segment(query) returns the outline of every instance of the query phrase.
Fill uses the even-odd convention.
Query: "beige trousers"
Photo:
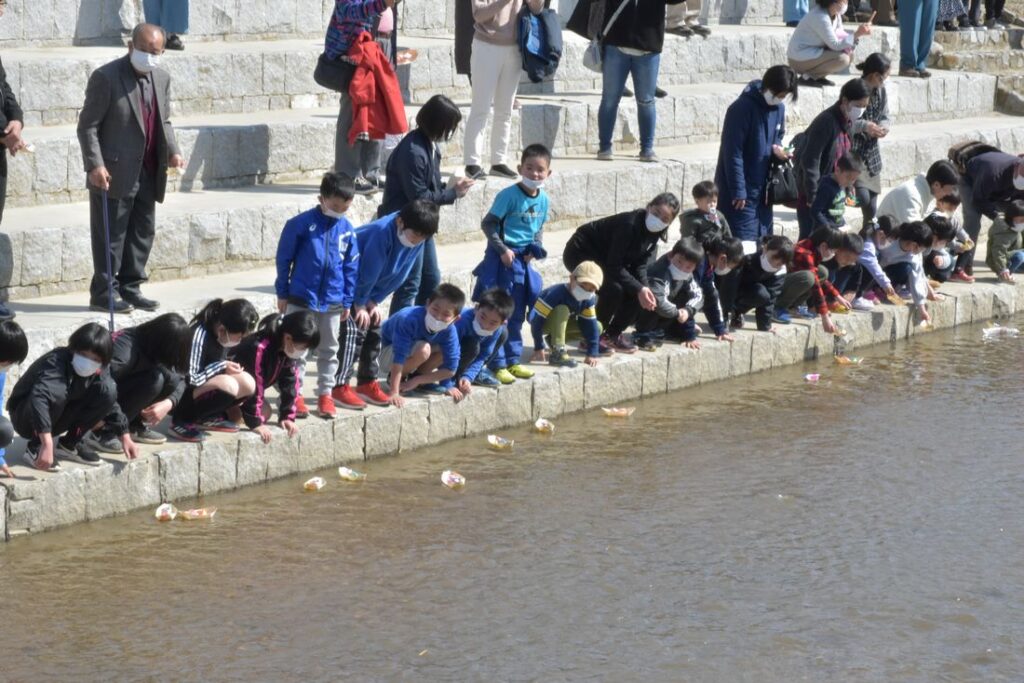
[[[702,6],[701,0],[687,0],[687,2],[671,5],[666,5],[666,29],[676,28],[699,23]]]
[[[851,54],[826,49],[819,58],[810,60],[800,60],[788,59],[789,64],[799,75],[814,78],[823,78],[841,71],[849,67],[851,63]]]

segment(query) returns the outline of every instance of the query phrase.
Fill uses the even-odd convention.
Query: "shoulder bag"
[[[603,70],[603,65],[602,42],[608,31],[624,9],[627,3],[633,0],[623,0],[609,19],[600,33],[592,38],[590,43],[584,51],[582,62],[585,67],[600,74]]]

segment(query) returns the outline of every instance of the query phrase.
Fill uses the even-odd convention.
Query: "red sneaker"
[[[336,415],[336,410],[334,402],[330,395],[322,395],[318,397],[318,413],[321,418],[328,419],[334,419]]]
[[[310,412],[302,396],[297,396],[295,403],[296,419],[305,419],[309,417]]]
[[[963,269],[957,269],[950,275],[949,280],[954,281],[968,283],[975,283],[975,277],[966,273]]]
[[[350,385],[345,385],[334,388],[331,393],[331,398],[345,408],[353,410],[365,410],[366,404],[355,392]]]
[[[368,403],[379,406],[388,406],[391,398],[382,390],[378,381],[375,380],[364,384],[357,385],[355,388],[355,393]]]

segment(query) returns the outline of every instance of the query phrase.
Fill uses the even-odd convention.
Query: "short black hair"
[[[184,317],[176,313],[165,313],[137,326],[135,330],[136,343],[144,356],[159,365],[179,373],[187,372],[192,331]]]
[[[862,237],[856,233],[843,231],[841,235],[841,241],[837,249],[852,252],[859,255],[864,251],[864,241]]]
[[[465,305],[466,297],[463,291],[458,287],[449,283],[440,283],[429,296],[427,300],[428,304],[439,299],[443,299],[453,304],[457,314],[460,313]]]
[[[311,310],[297,310],[285,315],[274,313],[267,316],[260,322],[257,331],[258,337],[262,339],[271,339],[279,350],[283,350],[284,335],[289,334],[295,343],[304,345],[308,348],[316,348],[320,342],[319,327],[316,316]]]
[[[323,199],[334,198],[338,198],[346,201],[351,201],[354,197],[354,186],[352,181],[347,177],[339,173],[332,171],[328,171],[322,178],[320,186],[320,195]]]
[[[665,206],[671,210],[674,215],[678,215],[680,208],[680,201],[672,192],[665,192],[657,195],[649,202],[648,206]]]
[[[846,82],[842,87],[840,91],[840,101],[844,99],[849,102],[860,100],[868,98],[870,93],[869,88],[862,78],[855,78]]]
[[[842,231],[830,227],[824,226],[818,228],[812,232],[808,238],[815,247],[825,244],[831,249],[838,249],[842,241]]]
[[[723,237],[719,236],[711,239],[705,245],[706,252],[710,256],[726,255],[727,263],[734,264],[740,262],[744,255],[742,240],[736,237]]]
[[[719,191],[715,183],[709,180],[705,180],[696,184],[692,189],[692,195],[695,201],[708,198],[717,198],[719,195]]]
[[[691,237],[683,237],[674,244],[671,251],[671,255],[675,255],[682,256],[688,263],[698,264],[703,260],[705,253],[702,245],[695,239]]]
[[[768,238],[761,247],[764,252],[770,251],[780,254],[784,259],[786,263],[791,262],[794,251],[794,245],[791,239],[783,235],[775,235]]]
[[[450,98],[442,94],[434,94],[418,111],[415,119],[417,127],[433,142],[449,141],[457,129],[462,118],[461,111]]]
[[[953,190],[947,193],[942,197],[936,200],[937,203],[942,203],[951,206],[954,210],[961,205],[961,197],[958,186],[954,186]]]
[[[853,152],[845,152],[836,160],[836,167],[839,171],[850,172],[855,172],[862,173],[864,170],[864,165],[859,155]]]
[[[940,160],[933,163],[929,168],[926,174],[926,181],[930,185],[936,182],[943,186],[950,185],[958,185],[960,180],[960,176],[955,167],[949,160]]]
[[[934,240],[948,241],[953,239],[956,235],[957,230],[951,221],[944,215],[933,213],[926,217],[924,221],[932,231]]]
[[[890,240],[895,238],[898,233],[898,228],[894,223],[892,217],[887,215],[878,216],[874,222],[869,222],[864,224],[860,232],[861,237],[865,240],[872,238],[877,231],[884,235]]]
[[[1012,223],[1015,219],[1024,218],[1024,200],[1018,200],[1010,201],[1004,213],[1004,219],[1008,224]]]
[[[399,217],[402,221],[403,227],[427,238],[431,237],[437,233],[439,221],[439,208],[437,204],[431,201],[423,199],[416,199],[406,204],[399,213]]]
[[[855,66],[861,73],[863,77],[873,74],[883,75],[889,72],[891,68],[891,60],[884,53],[876,52],[871,54],[860,63]]]
[[[494,287],[483,292],[477,300],[477,305],[482,308],[487,308],[496,312],[503,321],[507,321],[511,316],[514,311],[514,301],[511,295],[499,287]]]
[[[795,103],[798,98],[798,85],[799,79],[797,74],[793,68],[787,65],[776,65],[769,68],[764,74],[762,78],[762,91],[766,89],[769,90],[778,96],[781,93],[789,93]]]
[[[216,324],[222,324],[228,332],[235,334],[248,334],[254,331],[259,320],[258,314],[252,303],[245,299],[234,299],[225,301],[219,298],[211,301],[198,312],[190,324],[193,328],[200,325],[209,332],[213,330]]]
[[[534,158],[544,159],[549,166],[552,158],[552,154],[549,148],[542,144],[538,143],[534,143],[527,146],[523,151],[521,155],[520,163],[523,164],[529,159]]]
[[[68,348],[73,352],[91,352],[100,358],[102,365],[109,365],[113,352],[113,344],[111,336],[106,326],[93,322],[84,325],[77,329],[70,337],[68,341]]]
[[[12,320],[0,321],[0,363],[21,364],[27,356],[28,350],[28,344],[26,335],[20,325]]]
[[[898,238],[901,241],[909,241],[915,243],[924,248],[930,247],[933,241],[933,236],[931,228],[924,221],[914,221],[903,224],[899,227]]]

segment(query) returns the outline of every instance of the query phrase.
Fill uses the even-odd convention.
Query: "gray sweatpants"
[[[317,396],[329,395],[335,384],[335,377],[338,370],[339,330],[341,322],[342,310],[323,313],[312,312],[317,318],[318,328],[320,336],[320,343],[315,352],[317,367]],[[286,314],[310,309],[289,303],[286,309]]]

